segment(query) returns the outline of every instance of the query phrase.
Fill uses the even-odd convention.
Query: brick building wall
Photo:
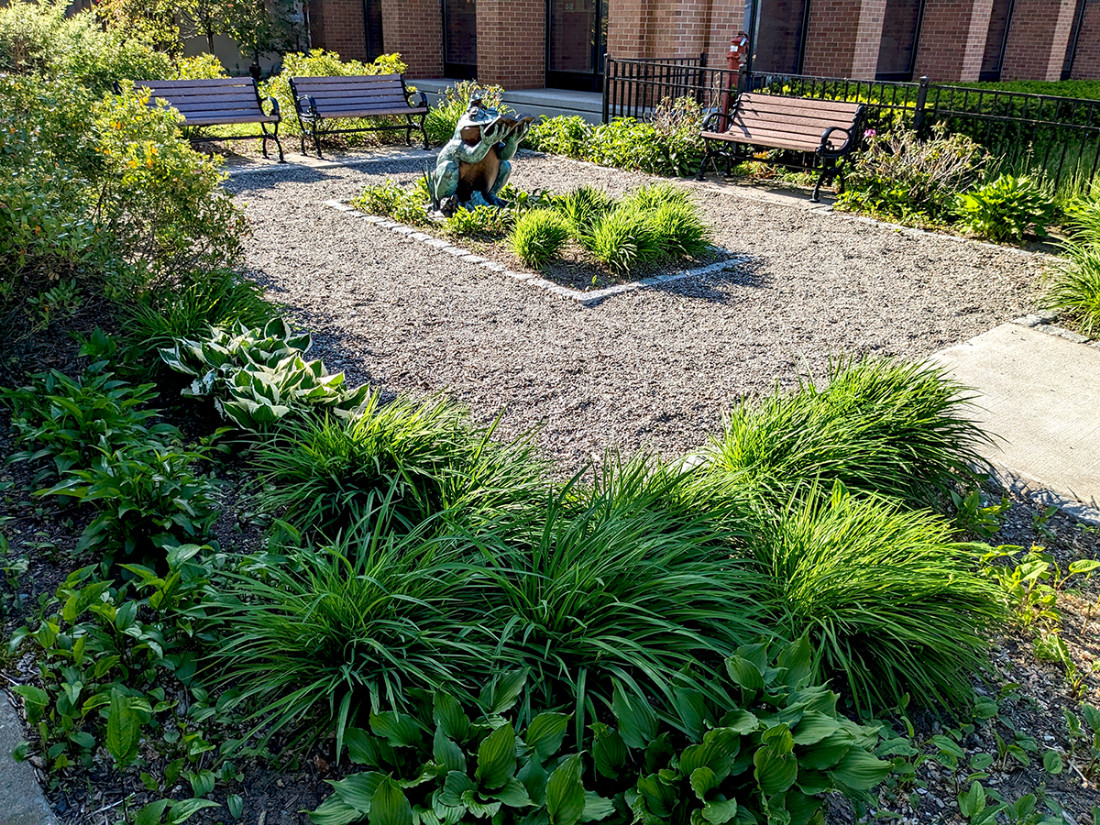
[[[723,66],[732,39],[743,26],[745,0],[615,0],[608,0],[608,16],[607,53],[622,58],[689,57],[706,52],[711,66]]]
[[[364,20],[362,0],[313,0],[310,5],[310,22],[311,38],[315,46],[320,46],[327,50],[336,52],[345,60],[365,60],[367,56]]]
[[[1086,0],[1084,12],[1082,19],[1080,33],[1077,43],[1077,49],[1071,75],[1072,79],[1095,79],[1100,78],[1100,0]]]
[[[804,63],[804,74],[862,79],[873,79],[876,75],[886,0],[834,0],[826,2],[811,3]]]
[[[1009,30],[1001,76],[1003,80],[1030,79],[1056,81],[1060,79],[1066,54],[1076,6],[1075,0],[1016,0]]]
[[[382,0],[382,21],[384,49],[388,53],[399,52],[408,65],[407,76],[423,78],[443,77],[443,63],[442,16],[438,0]]]
[[[546,6],[544,0],[477,0],[477,39],[478,62],[477,79],[483,83],[500,85],[508,89],[528,89],[545,87]]]
[[[994,0],[926,0],[914,72],[914,77],[927,76],[933,81],[977,81],[981,71]]]

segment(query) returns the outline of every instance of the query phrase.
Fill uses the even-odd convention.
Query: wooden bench
[[[234,77],[187,80],[134,80],[134,89],[146,88],[150,90],[150,105],[158,105],[158,101],[162,101],[179,111],[183,118],[182,127],[205,127],[252,123],[260,124],[261,134],[224,138],[193,135],[189,138],[194,142],[204,142],[245,138],[261,138],[263,142],[263,155],[268,158],[267,141],[273,138],[278,149],[280,162],[285,161],[277,132],[281,117],[278,101],[273,98],[267,98],[271,105],[271,114],[265,113],[255,80],[251,77]],[[267,124],[273,125],[272,132],[268,131]]]
[[[319,157],[323,157],[320,138],[324,135],[369,131],[406,130],[406,144],[411,145],[411,133],[416,128],[422,133],[424,149],[429,148],[424,123],[429,107],[424,92],[410,93],[401,74],[384,75],[327,77],[296,77],[289,80],[301,130],[301,149],[306,154],[305,140],[307,135],[312,138]],[[359,126],[352,128],[326,128],[325,121],[390,116],[405,117],[405,124],[384,122],[374,126]],[[420,103],[414,106],[411,99],[414,94],[419,94]],[[413,123],[418,115],[420,123]]]
[[[866,106],[858,103],[797,98],[757,93],[741,93],[728,116],[717,112],[711,113],[704,122],[702,135],[706,150],[696,179],[704,180],[707,161],[723,156],[727,162],[727,172],[731,163],[751,159],[754,147],[798,153],[805,159],[801,164],[789,164],[811,169],[820,165],[821,173],[813,190],[812,201],[817,202],[821,186],[827,179],[830,183],[843,173],[839,163],[854,150],[862,139]],[[723,122],[728,124],[724,130],[717,132]]]

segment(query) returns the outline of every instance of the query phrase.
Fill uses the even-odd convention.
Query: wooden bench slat
[[[321,110],[320,117],[325,119],[375,117],[382,116],[399,116],[409,114],[419,114],[428,112],[426,108],[412,109],[407,107],[399,109],[389,109],[367,110],[358,108],[349,110]]]
[[[770,135],[783,136],[812,143],[815,148],[821,144],[823,130],[811,129],[801,129],[784,124],[755,123],[750,125],[746,124],[734,124],[729,131],[735,134]],[[831,147],[838,148],[848,139],[844,133],[832,133],[829,142]]]
[[[291,79],[296,86],[332,86],[363,85],[387,83],[402,85],[401,75],[395,74],[387,74],[385,75],[366,75],[295,77]]]
[[[394,90],[344,88],[338,91],[328,90],[309,92],[308,94],[316,99],[332,100],[351,99],[361,98],[366,99],[380,99],[405,101],[405,94],[399,88]],[[307,93],[299,91],[300,96]]]
[[[753,136],[757,139],[728,133],[721,133],[703,132],[703,138],[718,139],[733,143],[802,152],[814,152],[818,146],[804,141],[790,140],[777,137],[773,137],[765,140],[762,136]]]
[[[198,98],[186,99],[158,98],[156,100],[161,100],[183,112],[201,110],[242,109],[248,109],[261,112],[261,106],[255,97],[248,99],[216,100]]]
[[[330,99],[315,100],[317,111],[323,115],[325,111],[337,109],[343,111],[358,110],[369,112],[379,109],[407,111],[414,107],[408,106],[404,99],[399,100],[378,98],[374,99],[353,98],[349,99],[328,100]]]
[[[764,112],[749,108],[738,110],[733,119],[738,120],[753,121],[757,120],[795,124],[803,124],[809,127],[817,128],[821,131],[832,126],[836,126],[847,129],[852,126],[853,118],[838,118],[826,115],[801,115],[789,112]]]
[[[730,129],[748,130],[761,129],[773,129],[779,131],[789,132],[819,139],[827,127],[821,127],[816,124],[808,123],[787,122],[776,119],[749,117],[739,117],[731,122]]]
[[[185,117],[182,126],[200,126],[245,123],[279,123],[279,118],[272,116],[265,116],[261,117],[226,114],[218,115]]]
[[[854,116],[859,107],[864,104],[846,101],[836,101],[800,98],[754,93],[747,93],[740,96],[739,100],[742,105],[755,105],[763,107],[805,109],[819,111],[828,111],[843,112]]]

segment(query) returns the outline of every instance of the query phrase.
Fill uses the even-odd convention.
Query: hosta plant
[[[961,226],[976,235],[996,241],[1010,240],[1021,241],[1027,231],[1032,230],[1038,235],[1045,236],[1047,225],[1054,219],[1056,207],[1050,192],[1034,179],[1026,176],[1001,175],[992,181],[958,196],[954,210]]]
[[[722,708],[689,689],[678,690],[672,718],[661,718],[643,697],[617,689],[601,721],[589,725],[579,740],[571,733],[570,714],[552,711],[534,714],[525,729],[517,729],[511,710],[523,688],[522,673],[498,676],[476,701],[463,705],[443,691],[422,697],[413,713],[375,712],[370,715],[370,731],[350,729],[345,738],[350,759],[368,770],[331,783],[335,792],[310,816],[317,825],[462,822],[486,818],[497,824],[574,825],[579,822],[634,823],[672,825],[780,822],[802,825],[821,821],[822,796],[835,790],[854,796],[866,793],[884,779],[891,766],[873,756],[879,730],[860,726],[836,713],[837,696],[824,687],[811,684],[812,650],[804,638],[772,656],[764,644],[744,645],[725,663],[729,690],[740,700]]]
[[[195,378],[182,394],[193,397],[212,397],[216,408],[226,418],[242,429],[255,430],[266,428],[293,411],[305,408],[326,408],[346,415],[366,399],[368,390],[364,385],[354,390],[345,390],[343,373],[328,374],[320,360],[307,361],[301,357],[312,346],[309,333],[293,334],[283,319],[273,319],[262,330],[237,324],[233,331],[212,327],[209,336],[201,340],[179,339],[173,347],[160,350],[161,359],[172,369]]]

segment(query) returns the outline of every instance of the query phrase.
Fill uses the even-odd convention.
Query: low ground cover
[[[533,446],[533,433],[508,440],[445,399],[423,400],[356,385],[311,356],[313,339],[239,274],[245,222],[210,164],[178,138],[169,120],[127,96],[84,107],[25,80],[0,80],[44,125],[27,130],[10,115],[0,167],[38,206],[4,238],[3,300],[18,347],[4,347],[3,433],[0,609],[10,644],[2,662],[28,725],[16,755],[40,768],[57,811],[79,822],[90,807],[118,822],[403,823],[821,823],[828,800],[864,815],[910,809],[924,819],[940,811],[919,790],[951,788],[939,804],[978,823],[1000,814],[1036,824],[1064,808],[1081,822],[1099,802],[1093,676],[1052,621],[1095,568],[1096,545],[1060,546],[1057,557],[969,545],[976,531],[991,535],[1003,514],[981,496],[974,451],[982,439],[955,387],[933,368],[886,359],[839,361],[825,381],[729,405],[729,424],[694,456],[602,455],[598,466],[557,468]],[[1035,650],[1056,660],[1072,688],[1064,724],[1042,743],[1010,710],[1018,692],[997,672],[996,639],[1012,620],[1039,629]],[[663,185],[638,190],[628,208],[680,227],[683,250],[700,234],[680,191]],[[543,204],[567,228],[619,210],[595,189]],[[1027,786],[997,791],[988,779],[1014,776],[1013,765],[1032,767]],[[950,772],[954,786],[930,779],[931,764]],[[86,131],[56,125],[95,115]]]
[[[687,191],[668,184],[652,184],[617,199],[597,187],[583,186],[561,195],[543,191],[525,192],[508,185],[500,194],[511,204],[505,209],[483,206],[461,208],[445,220],[431,217],[426,179],[421,179],[409,189],[390,181],[368,187],[351,205],[369,214],[382,215],[475,244],[479,252],[499,255],[509,250],[521,264],[561,283],[584,288],[640,279],[672,266],[680,268],[694,262],[720,260],[722,253],[710,245],[710,232]]]

